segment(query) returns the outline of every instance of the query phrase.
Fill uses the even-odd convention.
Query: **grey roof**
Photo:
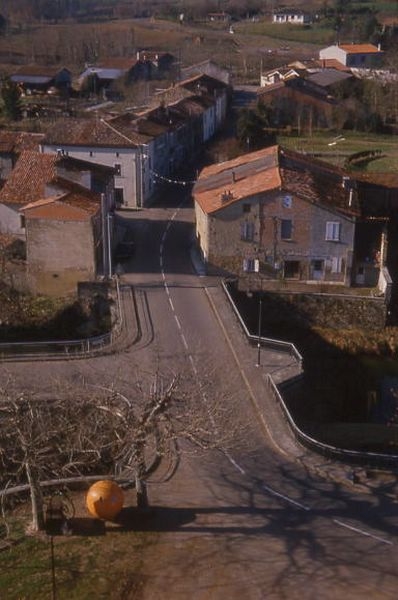
[[[100,79],[108,80],[112,80],[117,79],[126,73],[127,69],[108,68],[98,67],[88,67],[79,77],[79,79],[84,79],[89,76],[95,74]]]
[[[327,87],[335,84],[345,80],[352,77],[352,73],[343,72],[336,69],[331,69],[327,68],[329,69],[324,69],[315,73],[313,73],[307,77],[307,81],[308,80],[322,87]]]
[[[53,80],[53,76],[33,76],[35,75],[14,74],[10,78],[13,82],[20,83],[26,83],[39,85],[48,84]]]

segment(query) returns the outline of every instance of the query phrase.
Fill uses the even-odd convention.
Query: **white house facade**
[[[373,68],[379,66],[385,53],[380,48],[371,44],[336,44],[320,50],[319,57],[322,60],[328,60],[332,59],[336,60],[343,65],[348,67],[363,68]]]

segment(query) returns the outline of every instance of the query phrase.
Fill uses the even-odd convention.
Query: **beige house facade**
[[[351,285],[356,219],[355,199],[350,189],[343,187],[340,173],[326,173],[318,168],[312,174],[298,166],[292,167],[291,160],[277,147],[273,146],[203,170],[194,189],[196,224],[196,238],[203,259],[209,272],[216,272],[243,278],[255,275],[259,279],[298,281],[305,283],[322,282],[347,286]]]

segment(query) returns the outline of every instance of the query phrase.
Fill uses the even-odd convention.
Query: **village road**
[[[256,351],[245,342],[234,317],[222,296],[217,278],[196,275],[189,258],[193,217],[193,209],[185,206],[179,209],[154,208],[127,215],[137,239],[137,254],[124,266],[123,282],[134,286],[141,329],[138,343],[120,354],[64,363],[24,365],[5,365],[1,375],[51,385],[52,378],[80,379],[105,385],[114,382],[124,394],[139,380],[147,388],[153,384],[155,372],[180,375],[186,391],[193,390],[205,411],[215,408],[214,424],[225,436],[225,451],[185,455],[175,476],[167,483],[149,485],[150,500],[156,507],[151,526],[159,533],[157,542],[143,551],[143,600],[214,599],[326,599],[395,598],[398,584],[398,521],[395,497],[379,489],[355,488],[343,479],[328,476],[334,467],[319,458],[312,458],[292,440],[277,408],[266,395],[263,384],[264,371],[288,368],[283,358],[273,355],[260,369],[255,367]],[[256,407],[260,403],[264,414],[261,420]]]

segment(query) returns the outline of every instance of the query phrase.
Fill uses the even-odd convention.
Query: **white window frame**
[[[332,257],[331,260],[331,273],[338,274],[342,273],[342,257]]]
[[[340,222],[332,221],[327,221],[326,224],[325,240],[330,241],[339,242],[341,238],[341,224]]]
[[[258,273],[259,271],[259,259],[253,258],[246,258],[244,259],[243,260],[243,271],[246,272],[254,272]]]

